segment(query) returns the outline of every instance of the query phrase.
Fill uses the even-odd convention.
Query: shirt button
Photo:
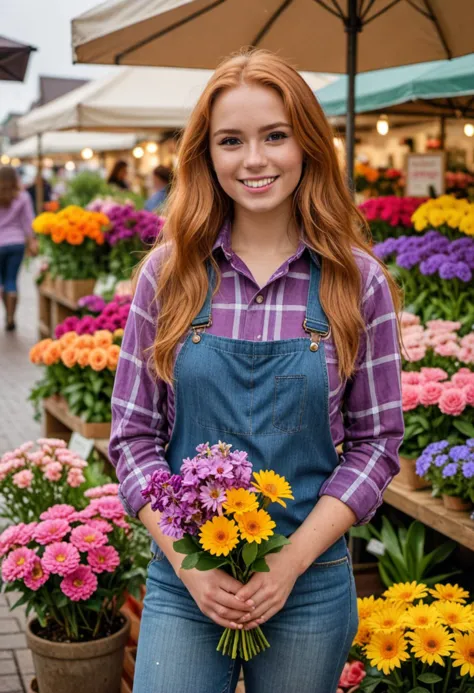
[[[263,335],[257,335],[257,340],[261,340],[262,336]]]
[[[256,300],[256,302],[260,304],[264,301],[264,297],[261,295],[257,295]]]

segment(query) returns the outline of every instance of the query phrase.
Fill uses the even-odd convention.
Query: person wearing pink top
[[[34,216],[31,200],[27,192],[21,191],[18,177],[14,168],[8,166],[0,167],[0,287],[6,315],[6,330],[11,331],[15,329],[15,313],[18,299],[17,278],[26,247],[31,251],[32,243],[32,223]]]

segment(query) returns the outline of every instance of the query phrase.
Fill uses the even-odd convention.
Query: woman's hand
[[[235,597],[245,603],[251,600],[256,604],[254,610],[248,614],[244,614],[240,619],[240,623],[244,623],[244,629],[248,630],[257,627],[269,619],[282,609],[286,602],[300,573],[295,568],[295,563],[289,559],[288,554],[285,550],[286,546],[280,553],[267,555],[265,559],[271,571],[254,573],[247,584],[242,587]]]
[[[38,254],[39,249],[37,237],[30,237],[28,240],[26,247],[26,255],[29,257],[36,257]]]
[[[238,623],[243,615],[251,613],[254,608],[253,600],[249,598],[245,600],[236,598],[236,594],[244,587],[241,583],[220,569],[205,571],[179,569],[179,576],[201,611],[219,625],[226,628],[237,629],[242,629],[243,625]]]

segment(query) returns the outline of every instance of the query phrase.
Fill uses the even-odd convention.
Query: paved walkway
[[[29,349],[37,340],[37,311],[36,288],[33,278],[34,271],[32,266],[29,270],[23,268],[20,279],[20,302],[17,314],[17,332],[10,333],[4,332],[4,321],[3,304],[0,308],[0,455],[28,440],[38,438],[41,433],[40,424],[34,421],[32,405],[27,400],[30,388],[40,374],[40,369],[29,362],[28,355]],[[23,609],[9,610],[9,606],[18,600],[18,596],[13,594],[0,596],[0,693],[28,693],[34,669],[30,651],[27,648],[24,632],[26,621]]]

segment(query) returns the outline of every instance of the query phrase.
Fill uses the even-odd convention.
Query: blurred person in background
[[[161,165],[155,168],[152,173],[153,185],[153,193],[149,199],[145,202],[145,209],[149,211],[159,210],[166,201],[170,189],[172,174],[171,169]]]
[[[27,192],[31,199],[33,209],[35,214],[38,214],[44,210],[37,210],[36,205],[36,187],[42,178],[37,174],[32,184],[26,188]],[[43,203],[49,203],[52,199],[52,189],[50,183],[45,179],[47,178],[42,177],[43,193]]]
[[[15,313],[18,299],[17,280],[18,273],[26,250],[32,254],[36,253],[35,243],[32,232],[32,223],[34,216],[33,206],[28,192],[21,190],[20,183],[15,168],[3,165],[0,169],[0,290],[5,308],[6,318],[6,330],[11,331],[15,329]]]
[[[114,185],[122,189],[127,190],[129,189],[129,185],[127,180],[128,170],[128,165],[126,161],[122,160],[118,160],[114,165],[110,175],[107,181],[108,185]]]

